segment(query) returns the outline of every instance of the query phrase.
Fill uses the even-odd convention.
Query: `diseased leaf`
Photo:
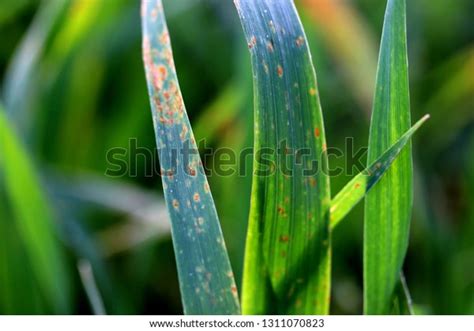
[[[329,206],[330,200],[329,179],[326,174],[327,160],[325,136],[315,74],[305,35],[293,2],[289,0],[236,0],[235,4],[241,20],[250,51],[254,78],[255,108],[254,172],[243,281],[242,308],[244,314],[327,314],[329,309],[330,268]]]
[[[41,189],[39,180],[28,157],[9,124],[3,108],[0,104],[0,177],[5,188],[5,192],[14,217],[13,222],[22,241],[27,257],[43,298],[56,313],[68,313],[70,308],[70,291],[66,266],[57,237],[52,214],[47,201]]]
[[[375,161],[371,165],[356,176],[332,199],[330,211],[330,225],[331,229],[335,228],[339,223],[350,211],[369,191],[382,177],[392,164],[409,141],[412,136],[430,116],[426,115],[421,119],[394,144],[387,150]]]
[[[161,1],[152,1],[142,0],[143,55],[160,163],[165,197],[171,220],[173,242],[177,264],[183,307],[186,314],[238,314],[240,311],[235,283],[214,203],[197,149],[180,90],[174,64],[168,31]]]
[[[408,243],[412,203],[412,168],[411,147],[410,142],[377,185],[369,192],[365,200],[364,253],[364,314],[380,314],[387,313],[390,306],[393,293],[400,274]],[[373,110],[370,129],[368,157],[368,164],[372,164],[384,151],[397,141],[410,126],[410,119],[406,33],[406,8],[405,0],[388,0],[381,42]]]

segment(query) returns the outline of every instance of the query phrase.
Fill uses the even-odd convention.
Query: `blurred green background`
[[[150,162],[139,156],[127,175],[114,178],[105,174],[110,165],[106,158],[106,152],[115,147],[127,148],[126,160],[130,159],[130,138],[137,138],[137,146],[153,150],[155,143],[141,54],[140,4],[136,0],[0,0],[0,98],[12,126],[32,161],[53,214],[56,233],[66,260],[67,304],[58,311],[32,277],[32,260],[14,224],[15,217],[2,174],[0,185],[0,313],[57,313],[88,314],[92,312],[83,283],[90,287],[90,265],[107,314],[182,314],[169,226],[158,174],[149,177]],[[412,121],[429,112],[432,118],[414,138],[415,196],[410,244],[404,270],[417,312],[425,314],[474,314],[474,2],[473,0],[407,0]],[[230,147],[237,151],[253,144],[252,87],[249,54],[232,1],[212,0],[166,0],[165,6],[177,70],[187,109],[197,140],[205,139],[208,147]],[[346,137],[354,137],[355,149],[366,146],[378,51],[386,1],[368,0],[296,0],[309,41],[318,78],[329,146],[343,149]],[[362,310],[362,269],[363,209],[361,203],[334,232],[331,314],[360,314]],[[248,176],[211,176],[210,181],[236,277],[241,278],[251,180]],[[332,180],[333,195],[351,178],[342,174]],[[341,159],[329,158],[332,166],[353,167]],[[213,157],[206,159],[206,166],[212,169]]]

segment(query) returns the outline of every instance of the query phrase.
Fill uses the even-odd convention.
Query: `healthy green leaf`
[[[68,313],[70,305],[70,297],[68,277],[64,258],[55,233],[56,229],[53,222],[53,217],[34,170],[28,157],[15,135],[7,120],[4,109],[0,106],[0,173],[14,218],[15,225],[23,244],[34,274],[36,278],[42,294],[56,313]]]
[[[329,309],[330,269],[329,206],[330,202],[329,178],[326,174],[327,158],[324,128],[315,74],[305,35],[293,2],[289,0],[275,1],[234,0],[236,5],[250,50],[254,77],[255,109],[254,172],[243,281],[242,309],[244,314],[327,314]]]
[[[398,280],[407,248],[412,204],[412,169],[411,146],[410,143],[400,154],[377,186],[370,191],[365,200],[364,251],[364,314],[382,314],[388,312],[395,286]],[[370,129],[368,157],[368,164],[372,164],[384,151],[397,141],[410,126],[410,119],[406,33],[406,7],[405,0],[388,0],[381,42],[376,82],[376,89]]]
[[[394,161],[413,135],[430,116],[426,115],[421,119],[394,144],[387,150],[375,161],[367,168],[352,179],[331,201],[330,215],[331,229],[335,228],[340,222],[350,211],[369,191],[382,177]]]
[[[172,54],[168,31],[161,1],[153,1],[142,0],[143,54],[161,169],[164,192],[172,225],[172,234],[183,306],[185,314],[238,314],[240,311],[235,283],[214,203],[202,165],[180,91]]]

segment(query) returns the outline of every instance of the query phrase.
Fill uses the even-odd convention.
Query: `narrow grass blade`
[[[153,1],[142,0],[143,51],[144,61],[158,149],[165,197],[172,224],[172,233],[183,305],[185,314],[238,314],[240,311],[234,279],[214,203],[202,165],[180,91],[172,54],[163,8],[161,1]]]
[[[406,315],[415,315],[412,298],[403,272],[400,272],[400,280],[397,285],[395,291],[392,308],[391,314]]]
[[[244,269],[242,306],[244,314],[267,314],[272,313],[295,314],[327,314],[329,309],[330,270],[329,206],[330,200],[329,179],[324,170],[327,165],[325,136],[315,74],[305,35],[293,2],[289,0],[273,1],[235,0],[236,5],[250,50],[254,77],[255,109],[254,172],[250,213]],[[313,161],[316,161],[320,171],[316,171]]]
[[[30,117],[26,113],[29,100],[32,96],[32,85],[37,77],[36,73],[39,60],[44,51],[45,46],[53,31],[55,26],[60,20],[65,12],[69,2],[65,0],[58,0],[56,1],[48,1],[42,3],[31,25],[17,49],[5,75],[5,79],[2,93],[5,101],[5,105],[10,117],[17,128],[22,131],[32,123],[29,123]]]
[[[106,315],[105,310],[103,302],[95,281],[93,272],[92,267],[90,262],[86,260],[79,260],[77,266],[80,277],[88,298],[93,312],[96,315]]]
[[[387,150],[375,161],[367,168],[352,179],[331,201],[330,216],[330,225],[331,229],[335,228],[357,203],[359,203],[370,190],[382,177],[392,164],[409,141],[412,136],[423,124],[430,116],[426,115],[421,119],[394,144]]]
[[[169,238],[171,229],[167,208],[163,198],[154,191],[148,191],[137,186],[114,179],[106,179],[100,176],[91,174],[71,175],[66,176],[49,173],[46,178],[49,190],[53,193],[55,199],[68,201],[77,206],[78,204],[87,208],[95,207],[102,208],[115,212],[122,213],[127,216],[128,222],[113,225],[100,232],[97,237],[101,247],[100,252],[106,257],[132,249],[146,242],[158,240],[164,238]]]
[[[51,211],[40,187],[39,181],[27,155],[15,135],[7,120],[4,109],[0,106],[0,167],[1,175],[12,211],[16,228],[23,243],[28,259],[38,283],[42,295],[56,313],[68,313],[70,305],[70,292],[67,271],[64,258],[56,236],[56,232]]]
[[[376,187],[369,192],[365,200],[364,253],[364,314],[382,314],[388,312],[395,286],[398,280],[407,248],[413,195],[411,146],[409,142],[407,147],[403,150]],[[379,57],[374,104],[370,128],[368,158],[368,164],[372,164],[384,151],[397,141],[410,126],[410,119],[406,33],[406,0],[388,0],[386,11]]]

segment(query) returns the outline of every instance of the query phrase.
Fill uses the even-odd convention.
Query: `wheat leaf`
[[[408,244],[409,231],[412,203],[412,167],[411,146],[409,142],[382,179],[367,195],[365,202],[364,241],[364,314],[382,314],[388,312],[395,287],[398,281]],[[410,126],[410,117],[408,79],[408,67],[406,33],[406,0],[388,0],[385,17],[379,56],[374,103],[369,136],[368,164],[372,164],[384,151],[397,141]]]
[[[354,177],[331,201],[330,215],[331,229],[335,228],[357,203],[359,203],[370,190],[371,188],[375,186],[392,164],[409,141],[412,136],[424,123],[430,116],[426,115],[421,119],[394,144],[367,168]]]
[[[255,107],[254,174],[244,270],[242,306],[245,314],[281,313],[286,314],[327,314],[329,309],[330,270],[329,206],[330,200],[329,179],[324,170],[327,165],[325,135],[315,73],[304,32],[293,2],[289,0],[273,1],[235,0],[236,5],[250,51],[254,78]]]
[[[152,1],[142,0],[143,56],[155,131],[165,197],[171,220],[173,242],[177,265],[183,307],[186,314],[236,314],[240,313],[236,287],[214,203],[197,149],[180,90],[176,73],[168,31],[161,1]]]

